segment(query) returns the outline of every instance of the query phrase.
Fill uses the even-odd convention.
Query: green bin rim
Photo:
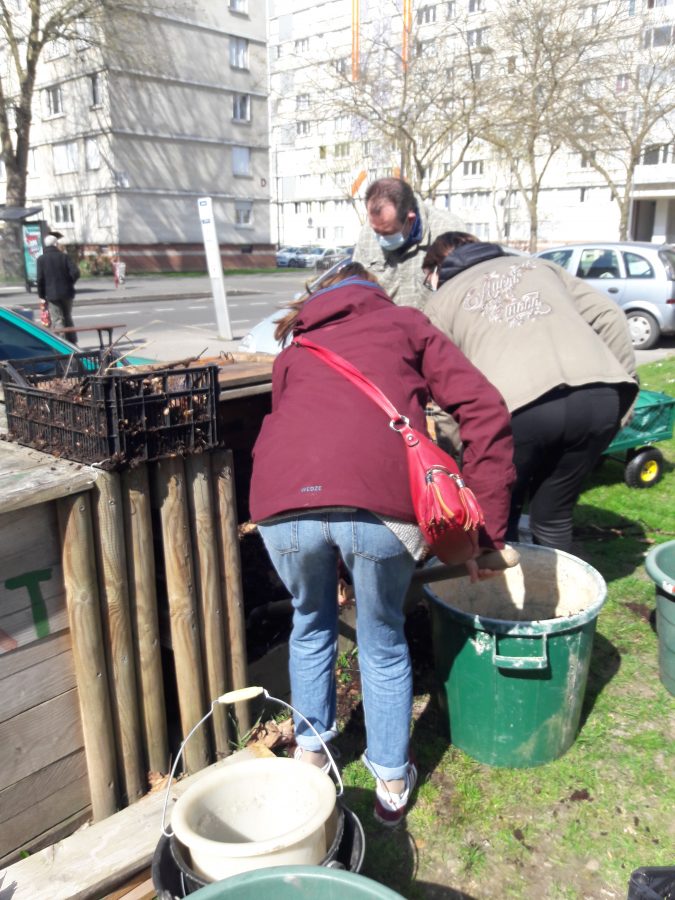
[[[489,617],[474,615],[454,607],[437,597],[430,585],[426,585],[424,590],[429,599],[445,610],[457,621],[476,630],[492,633],[526,636],[535,636],[567,632],[584,626],[596,618],[607,599],[607,587],[604,578],[594,567],[570,553],[541,546],[514,542],[510,545],[516,549],[523,548],[537,553],[552,554],[569,559],[583,568],[597,586],[598,594],[596,601],[584,610],[572,616],[537,620],[517,620],[495,619]]]
[[[252,870],[206,886],[189,895],[196,900],[226,900],[230,890],[249,887],[263,892],[268,891],[278,884],[280,879],[294,877],[316,886],[312,895],[321,896],[315,893],[316,889],[322,882],[328,885],[337,883],[344,888],[345,895],[380,900],[403,900],[401,895],[371,879],[356,873],[320,866],[285,865]],[[351,889],[353,894],[347,893]]]
[[[667,572],[663,567],[663,560],[660,558],[671,552],[675,552],[675,539],[656,545],[649,550],[645,559],[645,567],[649,576],[659,588],[665,592],[675,596],[675,571]]]

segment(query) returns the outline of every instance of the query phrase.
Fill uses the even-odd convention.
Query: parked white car
[[[626,315],[633,346],[637,349],[648,349],[656,345],[661,335],[675,334],[675,246],[667,244],[660,245],[644,242],[586,242],[551,248],[535,254],[539,257],[556,263],[572,274],[587,281],[595,288],[604,292],[622,307]]]

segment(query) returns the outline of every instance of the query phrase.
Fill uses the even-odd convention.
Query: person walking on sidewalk
[[[404,601],[416,563],[426,551],[410,497],[405,446],[374,402],[305,348],[292,343],[274,360],[271,413],[265,420],[253,451],[250,510],[273,564],[292,597],[294,611],[289,664],[293,702],[327,742],[335,737],[338,562],[341,558],[354,584],[357,610],[357,629],[367,741],[363,762],[376,779],[375,817],[386,826],[395,826],[403,819],[418,772],[408,753],[412,707],[412,670],[404,629]],[[465,564],[473,580],[489,576],[480,563],[481,551],[503,547],[513,470],[509,416],[501,396],[455,346],[436,329],[421,311],[396,305],[359,263],[345,266],[329,284],[297,301],[278,325],[275,338],[303,335],[343,356],[375,382],[415,427],[425,430],[424,405],[430,396],[456,416],[465,445],[464,474],[482,505],[486,523],[475,558]],[[303,721],[296,716],[296,758],[326,768],[328,763],[320,742]]]
[[[80,276],[79,269],[66,253],[59,248],[57,235],[50,234],[45,237],[43,254],[37,259],[37,283],[38,297],[48,304],[52,329],[75,327],[72,316],[73,301],[75,296],[75,284]],[[73,343],[77,343],[77,335],[73,333],[68,336]]]

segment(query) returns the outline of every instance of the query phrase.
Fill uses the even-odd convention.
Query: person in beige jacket
[[[512,495],[507,540],[518,540],[518,523],[525,503],[529,501],[530,525],[535,543],[567,551],[571,548],[573,511],[585,476],[590,472],[621,426],[638,393],[634,354],[624,314],[619,307],[605,296],[549,261],[531,257],[508,255],[499,245],[482,242],[466,232],[447,232],[436,239],[422,260],[427,286],[436,291],[424,309],[430,319],[500,391],[511,413],[517,478]]]

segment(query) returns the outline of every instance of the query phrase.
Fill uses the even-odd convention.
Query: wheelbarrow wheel
[[[626,484],[630,487],[639,488],[646,488],[651,487],[660,481],[663,473],[663,455],[658,449],[651,447],[638,450],[626,464],[624,476]]]

